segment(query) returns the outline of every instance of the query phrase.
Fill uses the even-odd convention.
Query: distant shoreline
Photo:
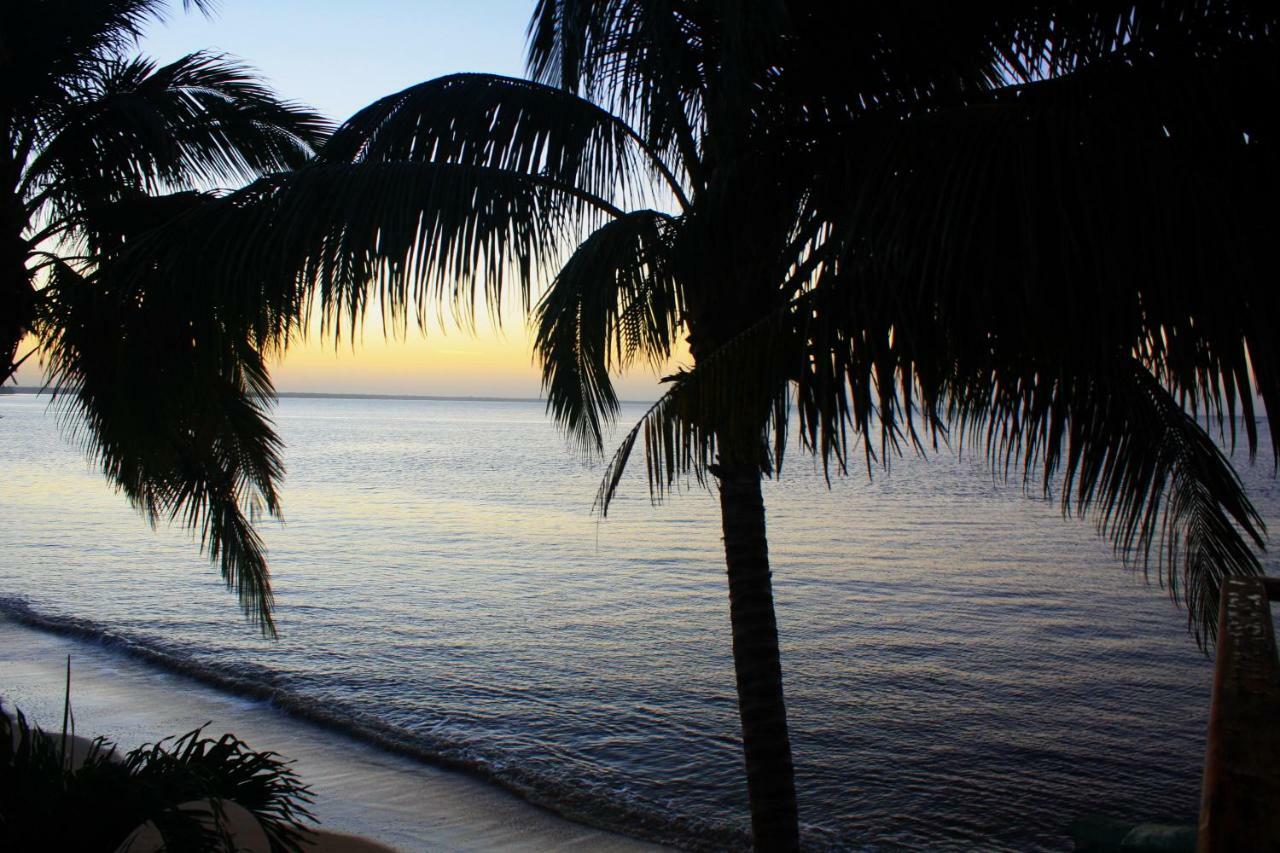
[[[278,392],[276,397],[283,398],[350,399],[385,400],[459,401],[464,402],[543,402],[542,398],[487,396],[394,394],[323,392]]]
[[[539,397],[472,396],[458,395],[428,395],[338,392],[276,392],[276,398],[388,400],[479,402],[544,403],[546,399]],[[0,389],[0,394],[20,394],[35,395],[44,391],[44,387],[32,386],[5,386]],[[653,401],[622,400],[624,404],[646,405]]]

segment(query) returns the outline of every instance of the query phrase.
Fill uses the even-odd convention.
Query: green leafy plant
[[[152,824],[168,850],[219,851],[236,850],[225,805],[232,802],[248,811],[262,828],[273,853],[296,853],[303,848],[312,795],[289,764],[274,752],[254,750],[230,733],[215,739],[204,735],[204,726],[121,754],[101,736],[87,742],[75,737],[68,689],[62,733],[50,734],[31,724],[19,708],[9,713],[0,706],[0,850],[115,851],[143,825]]]

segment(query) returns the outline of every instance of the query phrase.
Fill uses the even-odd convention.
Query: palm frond
[[[1253,391],[1265,402],[1278,400],[1274,354],[1254,317],[1276,309],[1274,254],[1266,247],[1280,220],[1268,201],[1280,187],[1264,104],[1280,93],[1280,63],[1273,54],[1241,48],[1231,59],[1209,63],[1176,51],[1140,62],[1126,59],[1106,70],[1098,62],[1069,80],[1052,80],[999,92],[985,102],[880,124],[869,121],[831,147],[834,168],[815,177],[810,212],[830,225],[824,249],[840,259],[850,278],[885,283],[886,293],[872,295],[864,287],[857,310],[882,318],[875,322],[926,347],[931,336],[968,329],[973,347],[989,347],[989,335],[1006,347],[1040,352],[1091,353],[1106,365],[1120,352],[1134,352],[1193,411],[1205,411],[1228,436],[1243,426],[1252,452],[1255,442]]]
[[[1275,41],[1280,14],[1274,4],[1259,0],[1233,0],[1229,3],[1182,2],[1170,3],[1157,0],[1130,0],[1123,2],[1088,4],[1061,4],[1050,10],[1009,8],[1002,13],[1013,25],[1012,49],[1024,58],[1025,65],[1041,77],[1063,76],[1082,69],[1096,61],[1127,52],[1133,55],[1158,53],[1172,45],[1191,48],[1204,58],[1225,58],[1241,44],[1260,41]]]
[[[765,316],[715,351],[700,358],[697,365],[666,378],[670,386],[646,412],[624,438],[606,466],[592,509],[606,516],[638,440],[642,437],[650,500],[660,503],[679,481],[691,477],[700,485],[706,484],[705,474],[725,457],[738,461],[749,460],[770,476],[782,471],[791,414],[788,375],[799,359],[799,342],[794,333],[794,320],[809,298],[803,297],[794,304]]]
[[[160,274],[216,295],[221,305],[305,306],[310,288],[315,288],[328,328],[346,320],[357,324],[372,299],[380,300],[387,323],[400,324],[413,314],[424,325],[429,304],[451,305],[460,321],[470,322],[482,293],[492,310],[500,309],[505,291],[514,285],[525,307],[547,269],[555,269],[570,235],[622,213],[605,201],[552,179],[483,166],[408,162],[365,162],[345,165],[321,164],[260,181],[190,213],[134,245],[135,257],[155,263]]]
[[[1009,85],[1074,75],[1096,63],[1108,64],[1118,59],[1139,60],[1177,48],[1212,61],[1230,56],[1239,45],[1274,43],[1280,18],[1273,3],[1257,2],[1203,3],[1133,2],[1033,5],[984,0],[959,4],[938,0],[917,0],[904,4],[836,4],[793,0],[787,4],[788,24],[779,32],[778,55],[761,79],[760,108],[775,113],[774,120],[802,125],[849,123],[875,114],[906,116],[943,105],[965,103],[984,92]]]
[[[25,170],[22,191],[30,207],[47,201],[59,217],[70,217],[86,203],[103,203],[119,199],[122,193],[147,193],[242,183],[258,176],[304,165],[332,128],[326,120],[303,107],[277,99],[248,67],[221,56],[197,52],[160,68],[144,58],[102,60],[75,101],[53,119],[47,138]]]
[[[6,4],[0,12],[0,65],[6,85],[0,89],[0,114],[27,121],[37,121],[51,109],[63,104],[68,90],[78,85],[104,57],[123,54],[135,46],[147,23],[164,18],[169,3],[164,0],[32,0],[32,2]],[[195,7],[206,14],[212,11],[212,0],[183,0],[183,8]]]
[[[324,148],[320,161],[331,163],[376,162],[455,163],[541,176],[624,207],[645,203],[651,176],[666,181],[671,192],[683,199],[683,188],[659,154],[649,149],[628,125],[603,109],[572,94],[531,81],[495,75],[470,73],[449,75],[418,84],[375,102],[346,121]]]
[[[211,800],[211,820],[191,821],[192,811],[173,807],[150,817],[171,847],[182,846],[173,842],[196,833],[211,834],[229,840],[218,808],[222,801],[234,802],[248,810],[265,831],[273,853],[298,853],[306,848],[305,820],[315,820],[306,807],[312,800],[310,789],[299,780],[295,771],[277,753],[256,751],[230,733],[216,739],[203,737],[203,727],[180,736],[137,748],[126,755],[125,766],[130,775],[130,783],[140,788],[165,792],[174,806],[199,800]]]
[[[1025,350],[1005,353],[995,341],[986,350],[959,345],[941,329],[922,346],[913,335],[867,325],[868,315],[850,310],[847,295],[813,289],[755,324],[695,367],[674,377],[674,384],[627,435],[605,470],[595,506],[606,513],[637,440],[642,436],[651,498],[658,501],[682,477],[702,478],[726,451],[722,436],[752,435],[762,470],[780,469],[792,404],[798,412],[801,447],[821,458],[825,470],[847,474],[851,447],[861,446],[868,462],[886,466],[909,447],[923,454],[953,436],[977,449],[1002,478],[1018,471],[1026,483],[1038,481],[1046,493],[1057,488],[1063,513],[1092,519],[1125,560],[1156,571],[1157,579],[1188,612],[1189,626],[1203,645],[1216,638],[1219,587],[1223,578],[1262,572],[1253,548],[1264,549],[1266,528],[1227,458],[1193,416],[1136,357],[1121,358],[1104,370],[1095,360],[1039,359]],[[768,417],[758,417],[760,388],[773,388]],[[739,448],[733,455],[741,459],[751,448]]]
[[[86,754],[75,762],[67,762],[63,740],[30,725],[20,710],[0,709],[0,840],[9,849],[121,849],[145,824],[154,827],[167,850],[222,851],[235,847],[224,805],[232,802],[247,810],[262,827],[274,853],[298,853],[306,848],[305,821],[315,821],[307,808],[313,797],[289,764],[274,752],[257,752],[229,733],[216,740],[203,736],[203,728],[136,749],[121,757],[102,737],[91,742]]]
[[[1148,570],[1154,561],[1160,585],[1188,609],[1188,624],[1203,647],[1216,639],[1220,583],[1227,577],[1262,574],[1261,566],[1250,544],[1264,550],[1266,528],[1228,459],[1190,413],[1137,360],[1127,358],[1110,371],[1091,370],[1087,376],[1057,376],[1024,363],[962,373],[947,391],[948,421],[984,447],[988,460],[1007,474],[1011,462],[1020,466],[1025,476],[1037,473],[1047,494],[1060,476],[1062,511],[1094,518],[1100,532],[1111,539],[1121,557]]]
[[[87,278],[62,261],[52,266],[39,331],[48,363],[47,382],[62,413],[63,422],[114,485],[152,522],[178,520],[201,533],[201,541],[249,617],[267,634],[274,634],[271,591],[265,551],[252,523],[262,511],[279,516],[277,485],[283,475],[280,446],[265,409],[275,397],[262,354],[234,330],[221,328],[215,312],[197,309],[165,279],[154,279],[143,289],[134,277],[113,281],[109,263]]]
[[[759,84],[763,91],[758,108],[782,126],[825,126],[845,124],[873,115],[900,116],[916,112],[922,104],[951,101],[1026,77],[1016,51],[1019,22],[1006,4],[983,2],[958,4],[937,0],[916,0],[904,5],[788,2],[786,25],[781,28],[771,71]]]
[[[81,757],[67,742],[65,734],[48,733],[31,723],[19,708],[0,708],[0,842],[8,849],[21,850],[54,847],[61,849],[96,849],[104,838],[120,841],[138,822],[131,807],[146,795],[127,788],[127,773],[113,747],[102,738],[95,738]],[[85,808],[102,808],[111,799],[97,820],[86,821]]]
[[[619,405],[609,372],[622,370],[641,358],[658,367],[670,357],[683,312],[681,293],[671,270],[666,231],[673,219],[655,211],[643,210],[609,221],[584,240],[557,275],[536,310],[535,352],[541,364],[548,409],[586,453],[602,449],[602,423],[615,417]]]
[[[169,4],[155,0],[33,0],[0,9],[0,127],[4,127],[7,187],[6,235],[18,270],[0,289],[0,335],[6,376],[16,367],[18,343],[29,333],[37,334],[65,425],[81,414],[85,421],[72,429],[112,482],[153,522],[178,519],[201,531],[202,542],[251,617],[271,634],[271,596],[264,550],[251,522],[262,510],[278,515],[279,445],[266,414],[273,393],[263,357],[299,329],[302,297],[287,291],[274,301],[255,300],[239,285],[200,289],[197,281],[162,276],[159,255],[143,259],[135,249],[148,233],[213,204],[216,197],[195,191],[216,183],[234,183],[306,164],[332,127],[312,111],[277,98],[248,67],[222,56],[197,52],[162,67],[144,58],[129,58],[146,23],[162,16]],[[190,0],[182,5],[210,11],[211,0]]]
[[[528,69],[532,79],[579,94],[622,118],[667,163],[678,163],[695,189],[704,184],[701,144],[704,129],[706,97],[704,70],[714,65],[705,37],[705,5],[652,0],[619,0],[607,3],[585,3],[580,0],[542,0],[536,8],[529,27]]]
[[[583,71],[582,62],[590,40],[601,38],[601,17],[591,15],[593,4],[584,0],[538,0],[527,30],[528,47],[527,66],[531,78],[576,94],[580,91]]]
[[[846,421],[864,434],[878,420],[889,435],[897,414],[944,428],[968,405],[955,400],[992,394],[1004,401],[984,411],[987,455],[995,465],[1039,472],[1047,483],[1062,464],[1064,508],[1095,516],[1121,552],[1147,565],[1155,551],[1163,582],[1177,598],[1181,584],[1199,641],[1213,640],[1220,577],[1259,571],[1248,541],[1262,548],[1264,528],[1226,460],[1195,420],[1201,415],[1231,442],[1242,427],[1252,453],[1256,445],[1254,391],[1270,409],[1277,399],[1275,353],[1256,316],[1276,311],[1274,256],[1267,237],[1280,223],[1268,201],[1280,187],[1272,146],[1274,124],[1265,107],[1280,91],[1280,64],[1273,49],[1245,44],[1212,61],[1173,39],[1159,53],[1097,59],[1069,78],[1017,86],[893,122],[864,121],[838,144],[848,183],[831,173],[813,182],[812,209],[846,212],[826,216],[824,261],[802,285],[822,300],[801,332],[812,352],[798,377],[803,435],[838,448]]]

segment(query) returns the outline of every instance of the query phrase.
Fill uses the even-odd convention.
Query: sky
[[[283,97],[300,101],[339,121],[382,96],[434,77],[465,70],[522,75],[526,29],[534,0],[267,0],[218,0],[211,17],[172,1],[167,19],[149,27],[139,51],[163,63],[202,48],[230,54],[258,69]],[[279,391],[538,397],[540,392],[539,369],[533,364],[530,337],[520,314],[510,310],[500,331],[482,321],[477,335],[432,325],[425,336],[412,327],[402,339],[384,337],[379,317],[370,317],[358,346],[313,340],[291,350],[272,372]],[[641,367],[618,383],[623,399],[654,400],[659,392],[655,373]],[[41,371],[32,364],[18,372],[19,385],[41,384]]]

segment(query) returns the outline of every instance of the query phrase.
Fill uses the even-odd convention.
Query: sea
[[[265,640],[244,618],[190,532],[177,525],[152,530],[86,459],[80,435],[40,395],[0,395],[0,614],[89,641],[340,729],[369,744],[471,772],[574,819],[690,849],[742,849],[749,827],[716,496],[693,481],[658,505],[651,503],[642,459],[635,460],[606,519],[591,513],[603,463],[580,456],[535,401],[284,398],[272,414],[287,447],[282,523],[263,521],[276,596],[279,639]],[[1093,816],[1177,825],[1196,820],[1213,667],[1165,590],[1120,560],[1087,519],[1067,518],[1039,486],[996,478],[982,460],[946,448],[831,479],[797,448],[764,490],[804,844],[814,850],[1070,850],[1072,822]],[[1268,450],[1251,466],[1242,448],[1232,458],[1270,530],[1280,530],[1280,489]],[[625,404],[613,442],[646,408]],[[1280,574],[1275,553],[1262,556],[1267,573]]]

